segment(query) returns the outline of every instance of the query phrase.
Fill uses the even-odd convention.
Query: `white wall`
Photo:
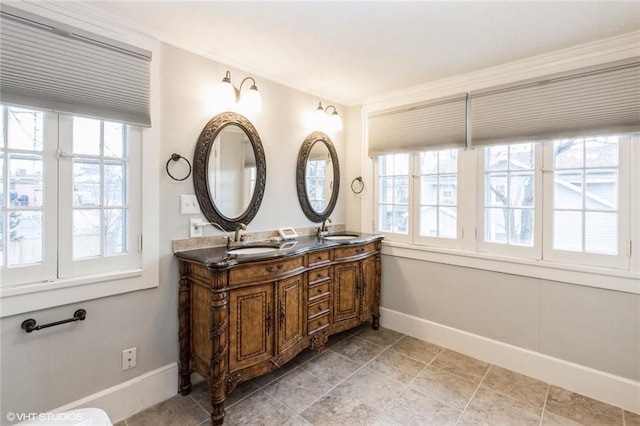
[[[159,184],[160,198],[158,208],[160,215],[159,244],[160,285],[156,288],[3,318],[0,324],[1,356],[1,412],[41,412],[61,406],[164,366],[178,361],[177,308],[178,264],[171,251],[171,240],[188,237],[188,223],[190,216],[179,215],[179,194],[194,194],[192,179],[176,183],[165,174],[164,165],[174,151],[191,160],[199,134],[213,113],[210,100],[205,96],[210,88],[221,80],[228,67],[169,45],[162,45],[160,54],[153,59],[160,61],[160,120],[152,124],[160,129],[159,159],[152,159],[162,171]],[[258,80],[257,84],[263,98],[263,112],[252,120],[261,137],[267,161],[267,178],[265,194],[261,209],[247,231],[274,229],[287,226],[303,227],[312,225],[300,209],[296,192],[295,177],[298,151],[307,134],[316,129],[308,127],[307,114],[314,111],[318,101],[316,97],[265,80]],[[66,318],[77,308],[85,308],[88,314],[85,321],[27,334],[19,328],[23,320],[31,317],[42,323]],[[134,346],[138,348],[138,367],[121,372],[121,351]],[[341,192],[333,217],[335,223],[344,223],[344,191]],[[342,133],[331,135],[340,159],[344,163],[345,153]],[[230,68],[234,84],[238,84],[246,74]],[[342,106],[336,105],[340,114],[344,114]]]

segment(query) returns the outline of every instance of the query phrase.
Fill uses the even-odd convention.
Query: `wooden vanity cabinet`
[[[212,410],[211,418],[214,425],[223,424],[225,396],[233,391],[237,384],[266,373],[283,365],[307,347],[317,350],[322,350],[330,335],[356,326],[372,317],[373,328],[378,329],[380,286],[380,239],[370,242],[309,251],[292,257],[223,266],[209,266],[187,257],[178,256],[180,269],[179,312],[180,368],[180,393],[186,396],[191,390],[191,374],[196,371],[207,380],[211,389]]]

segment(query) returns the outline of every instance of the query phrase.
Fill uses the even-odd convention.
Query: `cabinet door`
[[[363,321],[369,320],[375,309],[377,313],[378,306],[373,306],[377,303],[377,294],[379,286],[378,268],[377,267],[378,260],[377,256],[372,256],[362,260],[362,307],[360,315],[360,319]]]
[[[274,317],[275,319],[273,283],[231,291],[229,299],[230,306],[229,313],[229,360],[231,372],[244,368],[269,359],[274,355]]]
[[[304,309],[305,291],[305,274],[301,274],[296,276],[281,280],[277,283],[278,293],[278,334],[277,332],[278,340],[277,353],[283,352],[304,338],[306,334],[306,321]]]
[[[354,261],[336,265],[334,266],[334,286],[333,297],[334,323],[359,317],[360,300],[358,288],[359,286],[361,261]]]

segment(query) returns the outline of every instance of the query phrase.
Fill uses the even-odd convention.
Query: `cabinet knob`
[[[317,293],[320,294],[322,293],[322,289],[318,288],[320,289],[317,289]]]
[[[317,276],[317,278],[322,278],[322,274],[320,273],[318,273]]]

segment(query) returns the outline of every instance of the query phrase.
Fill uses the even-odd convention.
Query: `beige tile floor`
[[[387,329],[374,331],[367,327],[361,327],[332,337],[327,348],[321,354],[305,351],[281,369],[239,385],[226,402],[225,425],[349,425],[598,425],[640,426],[640,416],[621,409],[537,380]],[[191,394],[172,398],[120,422],[115,426],[209,425],[210,396],[205,382],[195,385]]]

